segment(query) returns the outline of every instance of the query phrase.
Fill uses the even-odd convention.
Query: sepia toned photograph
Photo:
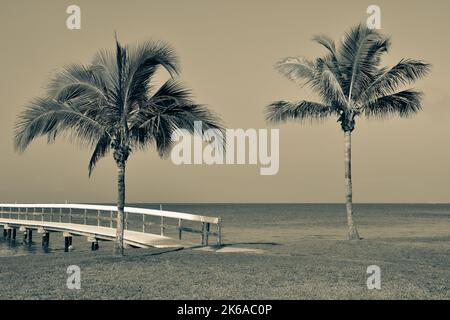
[[[2,43],[0,129],[0,300],[118,300],[173,301],[166,318],[193,319],[249,316],[254,319],[273,318],[280,309],[276,301],[333,300],[450,300],[450,115],[449,60],[450,2],[446,0],[422,1],[308,0],[226,0],[141,0],[119,1],[93,0],[2,0],[0,14]]]

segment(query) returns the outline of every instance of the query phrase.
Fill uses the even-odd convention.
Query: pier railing
[[[183,232],[200,235],[202,245],[208,245],[210,236],[215,237],[217,245],[221,245],[222,238],[221,219],[217,217],[213,217],[170,211],[133,207],[125,207],[125,224],[124,226],[125,230],[129,230],[146,233],[156,233],[162,236],[174,235],[181,240]],[[104,205],[70,204],[0,204],[0,217],[6,219],[44,221],[74,224],[94,225],[112,228],[116,228],[117,211],[117,207]]]

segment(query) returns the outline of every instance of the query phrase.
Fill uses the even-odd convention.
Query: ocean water
[[[344,204],[162,204],[164,210],[183,212],[210,216],[221,217],[223,222],[223,243],[228,244],[254,244],[270,242],[289,245],[306,239],[325,240],[343,240],[346,236],[346,213]],[[374,239],[400,237],[410,238],[425,237],[441,237],[450,236],[450,204],[355,204],[354,209],[355,220],[362,236]],[[36,254],[53,254],[63,250],[63,240],[61,233],[51,233],[50,248],[44,250],[41,245],[39,236],[35,231],[32,245],[23,244],[22,235],[18,231],[16,241],[12,242],[4,239],[0,233],[0,256],[14,256]],[[74,248],[79,251],[89,250],[86,240],[76,236]],[[130,206],[159,209],[159,204],[127,204]],[[110,242],[102,244],[100,250],[109,250],[113,247]],[[192,235],[190,240],[197,241],[198,235]]]

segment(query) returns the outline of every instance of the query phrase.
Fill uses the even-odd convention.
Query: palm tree
[[[125,188],[125,170],[127,160],[132,152],[146,149],[150,144],[154,145],[160,157],[166,157],[172,146],[171,134],[185,128],[190,133],[201,133],[194,129],[194,121],[202,121],[202,130],[215,129],[223,130],[219,118],[204,105],[195,103],[190,92],[175,78],[179,73],[178,60],[173,49],[166,43],[159,41],[149,41],[133,47],[123,46],[116,40],[116,51],[100,51],[88,66],[75,64],[66,67],[50,81],[45,97],[34,99],[19,116],[15,128],[15,149],[22,153],[35,138],[46,135],[49,142],[53,142],[58,135],[68,137],[85,147],[94,148],[88,166],[89,176],[99,160],[111,151],[118,170],[117,228],[115,254],[123,255]],[[171,77],[159,88],[152,85],[152,79],[160,66],[168,71]]]
[[[321,103],[301,100],[297,102],[277,101],[269,105],[266,110],[266,118],[269,122],[278,123],[293,119],[303,120],[308,119],[319,120],[335,115],[344,132],[345,152],[346,205],[348,228],[348,239],[353,240],[360,239],[358,232],[353,219],[352,196],[351,151],[351,134],[355,127],[355,121],[358,116],[363,115],[369,118],[384,118],[394,115],[407,118],[421,110],[421,103],[422,93],[411,89],[401,90],[402,86],[408,85],[427,74],[430,69],[430,65],[420,60],[402,59],[394,66],[389,68],[380,66],[382,54],[387,53],[391,43],[389,39],[378,32],[359,24],[346,33],[338,49],[333,40],[326,36],[317,36],[312,39],[327,50],[327,54],[314,60],[297,57],[290,57],[277,62],[276,67],[280,73],[292,80],[308,86],[320,97]]]

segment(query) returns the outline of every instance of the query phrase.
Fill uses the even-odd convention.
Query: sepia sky
[[[189,0],[102,1],[98,0],[48,1],[2,0],[0,15],[2,46],[0,76],[0,202],[114,202],[116,198],[116,168],[111,157],[101,160],[92,177],[88,179],[87,168],[90,152],[63,141],[47,146],[45,138],[37,140],[22,156],[14,152],[12,140],[13,126],[16,116],[30,99],[43,93],[47,80],[59,67],[73,62],[88,63],[99,49],[113,49],[115,30],[123,43],[133,43],[151,38],[166,40],[176,48],[182,65],[181,79],[194,91],[197,101],[206,104],[219,113],[229,128],[266,128],[263,113],[264,106],[275,100],[316,99],[307,88],[300,88],[277,73],[273,67],[275,61],[288,56],[302,55],[313,58],[324,53],[321,47],[309,40],[316,34],[326,34],[337,40],[353,25],[367,20],[366,7],[377,3],[382,9],[382,32],[392,37],[393,46],[383,63],[391,65],[406,57],[423,59],[433,64],[432,74],[413,86],[425,92],[424,111],[411,119],[391,119],[383,121],[359,119],[353,138],[354,202],[450,202],[450,111],[449,62],[450,2],[446,0],[420,1],[384,1],[344,0],[340,1],[282,0]],[[342,202],[344,198],[343,134],[335,118],[320,125],[287,124],[280,126],[280,172],[273,176],[259,176],[259,166],[176,166],[169,160],[160,160],[152,150],[135,154],[128,160],[127,179],[127,202]],[[66,7],[74,3],[81,7],[82,30],[69,31],[66,27]]]

